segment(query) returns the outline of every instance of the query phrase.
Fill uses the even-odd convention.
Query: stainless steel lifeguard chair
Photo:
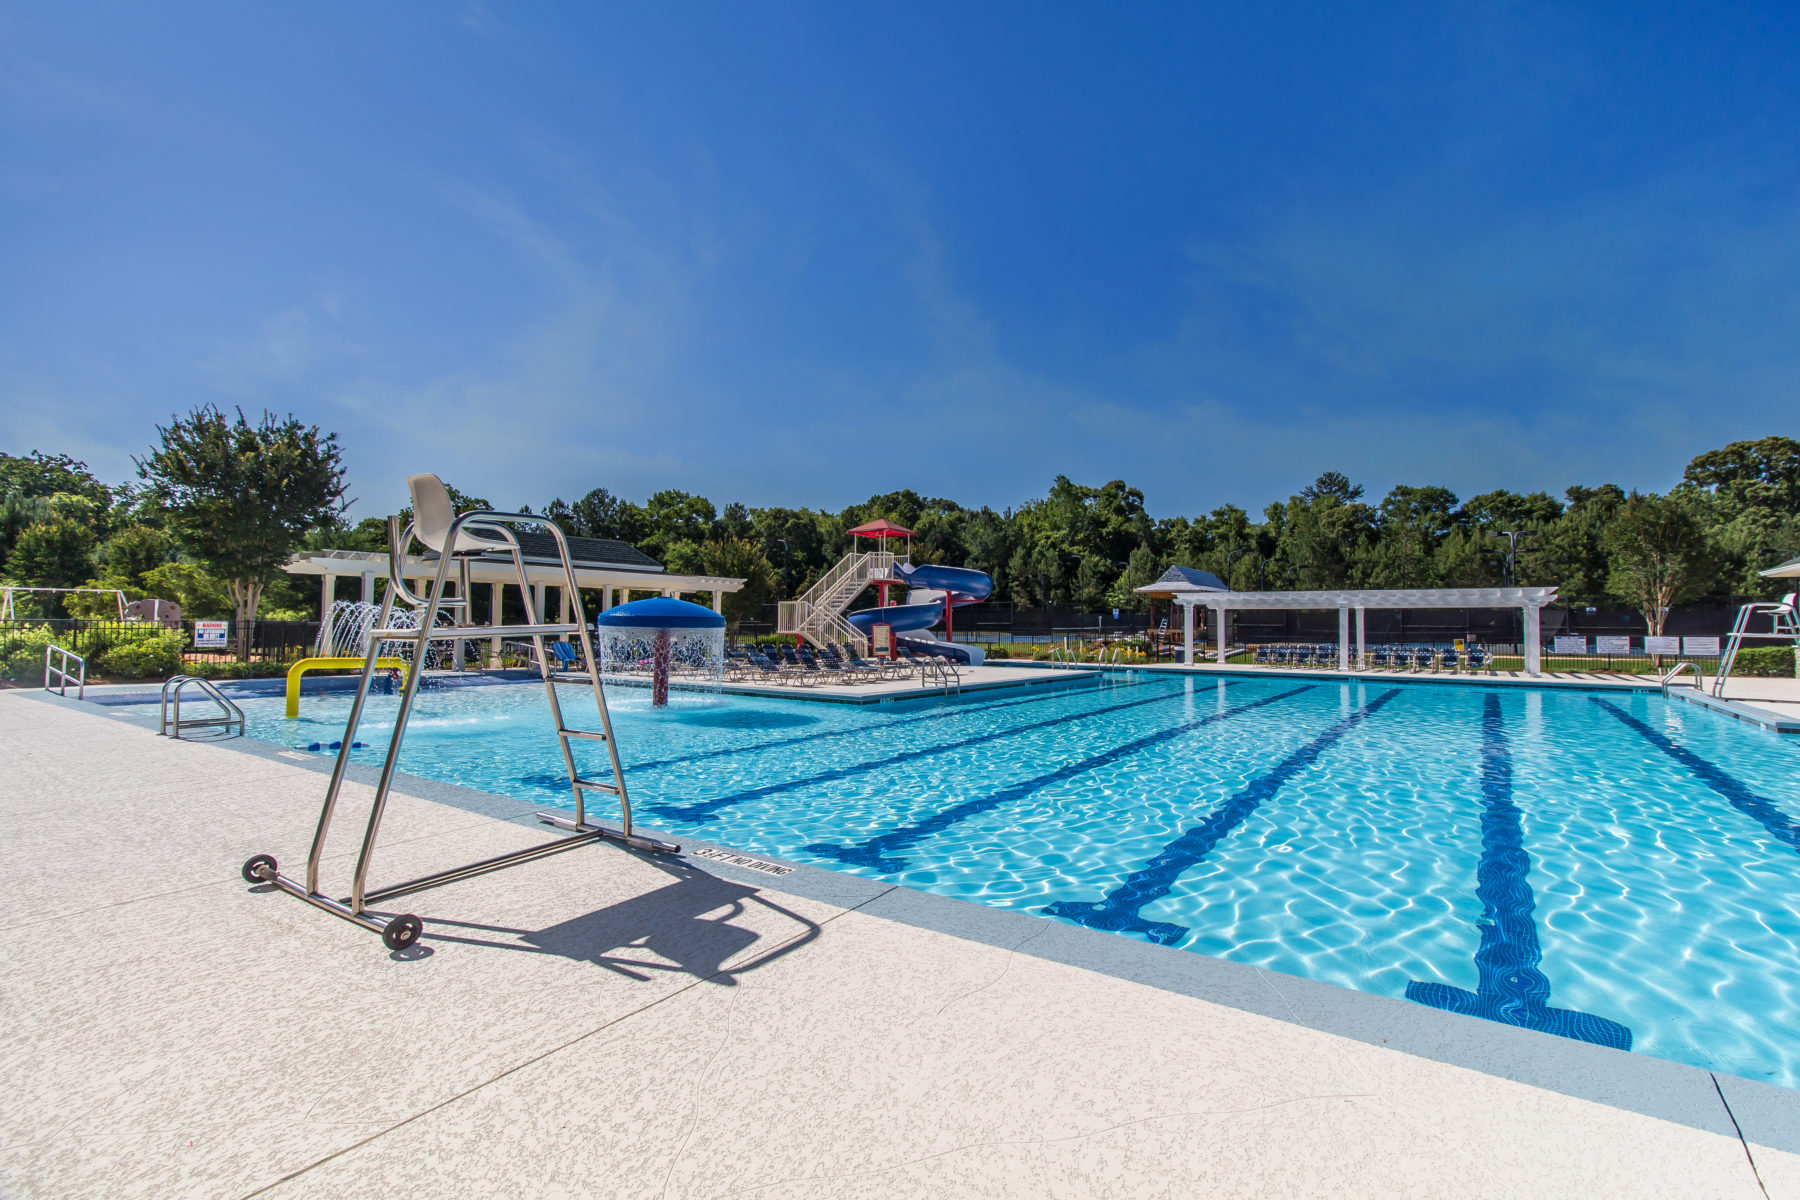
[[[379,615],[368,630],[364,664],[301,882],[280,873],[275,857],[256,854],[241,869],[246,882],[269,884],[337,916],[380,934],[390,950],[405,950],[418,940],[424,928],[416,914],[375,917],[367,906],[452,881],[540,858],[593,840],[612,839],[641,850],[677,853],[679,846],[633,833],[629,795],[615,744],[590,628],[583,611],[567,540],[558,525],[540,516],[479,510],[456,514],[446,486],[433,474],[409,477],[415,519],[401,531],[398,517],[389,517],[389,582]],[[526,635],[532,639],[573,794],[573,818],[540,811],[539,820],[567,831],[570,836],[371,891],[367,879],[409,717],[419,688],[430,642]],[[411,642],[413,669],[407,672],[347,899],[335,899],[319,892],[319,867],[361,718],[384,644]],[[505,625],[496,611],[491,625],[475,627],[468,623],[470,557],[509,549],[524,600],[525,624]],[[521,523],[547,530],[556,542],[572,612],[573,623],[545,623],[537,613],[521,550],[510,527]],[[599,730],[571,729],[565,721],[545,647],[545,636],[578,635],[600,722]],[[406,589],[402,569],[406,552],[415,537],[438,556],[435,578],[423,599]],[[612,782],[583,778],[571,750],[571,739],[595,740],[606,744]],[[592,791],[617,797],[622,819],[618,829],[587,823],[586,793]],[[396,598],[418,612],[415,627],[390,627]],[[462,618],[452,626],[436,626],[438,613],[450,611]],[[455,565],[460,594],[445,595]],[[497,537],[476,537],[477,530]]]

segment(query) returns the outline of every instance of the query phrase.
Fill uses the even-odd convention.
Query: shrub
[[[68,647],[68,638],[58,638],[48,626],[30,626],[0,633],[0,678],[13,682],[41,681],[43,677],[46,648],[52,644]]]
[[[185,673],[211,680],[224,680],[262,678],[285,676],[289,668],[289,664],[269,662],[240,662],[232,660],[207,660],[186,663]]]
[[[120,641],[100,651],[94,659],[96,668],[104,675],[128,678],[166,678],[181,672],[185,635],[171,630],[160,629],[150,634]]]
[[[1734,660],[1732,671],[1733,675],[1792,678],[1796,677],[1796,653],[1793,648],[1785,646],[1742,648]]]

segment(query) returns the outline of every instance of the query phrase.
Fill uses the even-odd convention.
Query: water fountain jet
[[[621,605],[601,613],[595,621],[602,679],[607,682],[641,682],[649,676],[653,708],[667,707],[672,674],[686,675],[691,681],[717,689],[723,677],[725,619],[721,614],[699,605],[663,596]]]

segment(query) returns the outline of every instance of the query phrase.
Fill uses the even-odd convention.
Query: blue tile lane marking
[[[966,801],[912,824],[878,836],[861,845],[847,846],[831,843],[817,843],[805,847],[806,851],[889,874],[905,868],[906,860],[887,856],[892,851],[903,849],[965,819],[1027,797],[1052,784],[1104,766],[1149,747],[1200,728],[1311,690],[1309,685],[1247,703],[1138,738],[1096,756],[1066,766],[1012,786],[982,798]]]
[[[1771,801],[1759,795],[1744,783],[1701,756],[1677,744],[1661,733],[1607,701],[1591,698],[1597,704],[1689,770],[1736,809],[1762,824],[1769,834],[1792,849],[1800,852],[1800,827]]]
[[[923,722],[942,720],[972,713],[985,713],[1021,705],[1041,703],[1046,700],[1103,691],[1122,691],[1128,688],[1171,683],[1168,678],[1152,678],[1091,687],[1071,686],[1067,684],[1045,685],[1057,689],[1023,698],[975,703],[966,702],[928,713],[910,715],[742,746],[723,748],[676,757],[623,764],[627,770],[652,769],[729,756],[790,747],[824,739],[880,733],[893,728]],[[548,776],[554,784],[566,783],[566,775]]]
[[[1215,809],[1201,824],[1188,830],[1166,845],[1143,869],[1135,872],[1098,902],[1055,902],[1042,910],[1103,931],[1140,933],[1152,942],[1173,946],[1188,932],[1188,927],[1173,923],[1145,921],[1139,914],[1141,907],[1168,894],[1176,878],[1200,862],[1222,840],[1293,777],[1351,729],[1375,713],[1401,693],[1395,687],[1324,731]]]
[[[654,811],[693,821],[711,821],[720,810],[748,800],[817,784],[837,781],[953,750],[1009,738],[1052,726],[1185,698],[1190,694],[1184,687],[1148,698],[1050,718],[954,741],[917,748],[879,759],[860,763],[805,777],[780,782],[689,805],[652,805]]]
[[[1549,1007],[1550,984],[1538,967],[1542,957],[1534,917],[1535,900],[1529,881],[1530,858],[1523,845],[1522,812],[1512,800],[1511,760],[1498,694],[1484,695],[1480,781],[1482,804],[1482,853],[1477,870],[1477,895],[1483,905],[1480,944],[1475,956],[1479,988],[1473,993],[1441,983],[1409,981],[1405,997],[1431,1007],[1624,1050],[1630,1050],[1633,1035],[1627,1026],[1591,1014]]]

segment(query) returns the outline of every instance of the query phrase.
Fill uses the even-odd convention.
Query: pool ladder
[[[567,539],[559,527],[541,516],[480,510],[455,514],[447,489],[435,474],[410,477],[415,520],[401,531],[398,517],[389,517],[389,580],[378,617],[368,631],[362,672],[308,857],[304,882],[281,874],[272,855],[256,854],[241,869],[246,882],[267,884],[378,934],[391,951],[412,947],[424,930],[420,918],[410,913],[379,918],[367,906],[472,876],[527,862],[592,841],[610,839],[639,850],[676,853],[680,846],[634,833],[628,792],[613,734],[590,629],[585,618]],[[573,795],[573,819],[554,813],[537,813],[539,821],[568,832],[569,836],[373,890],[366,881],[430,642],[512,636],[531,638]],[[359,724],[383,645],[411,644],[413,669],[407,673],[352,879],[351,896],[340,901],[319,892],[319,868]],[[465,621],[434,628],[439,611],[460,609],[467,618],[467,556],[501,550],[510,554],[524,601],[525,624],[509,625],[472,626]],[[556,543],[573,618],[569,624],[540,621],[518,540],[509,527],[526,524],[548,532]],[[578,636],[601,726],[598,730],[572,728],[564,718],[543,639],[561,634]],[[406,551],[415,537],[438,555],[437,570],[425,597],[414,596],[401,576]],[[598,741],[607,747],[611,781],[581,775],[570,744],[575,740]],[[617,798],[622,819],[618,829],[587,823],[586,798],[590,791]],[[396,596],[422,615],[414,627],[389,627]],[[453,562],[459,565],[462,596],[446,597]]]
[[[245,718],[242,709],[226,696],[210,680],[190,675],[177,675],[166,681],[162,687],[159,709],[159,736],[169,736],[180,741],[184,729],[223,727],[227,736],[231,736],[231,726],[236,725],[236,736],[244,736]],[[183,718],[181,714],[181,694],[190,685],[197,687],[206,698],[214,702],[220,710],[217,715]]]

